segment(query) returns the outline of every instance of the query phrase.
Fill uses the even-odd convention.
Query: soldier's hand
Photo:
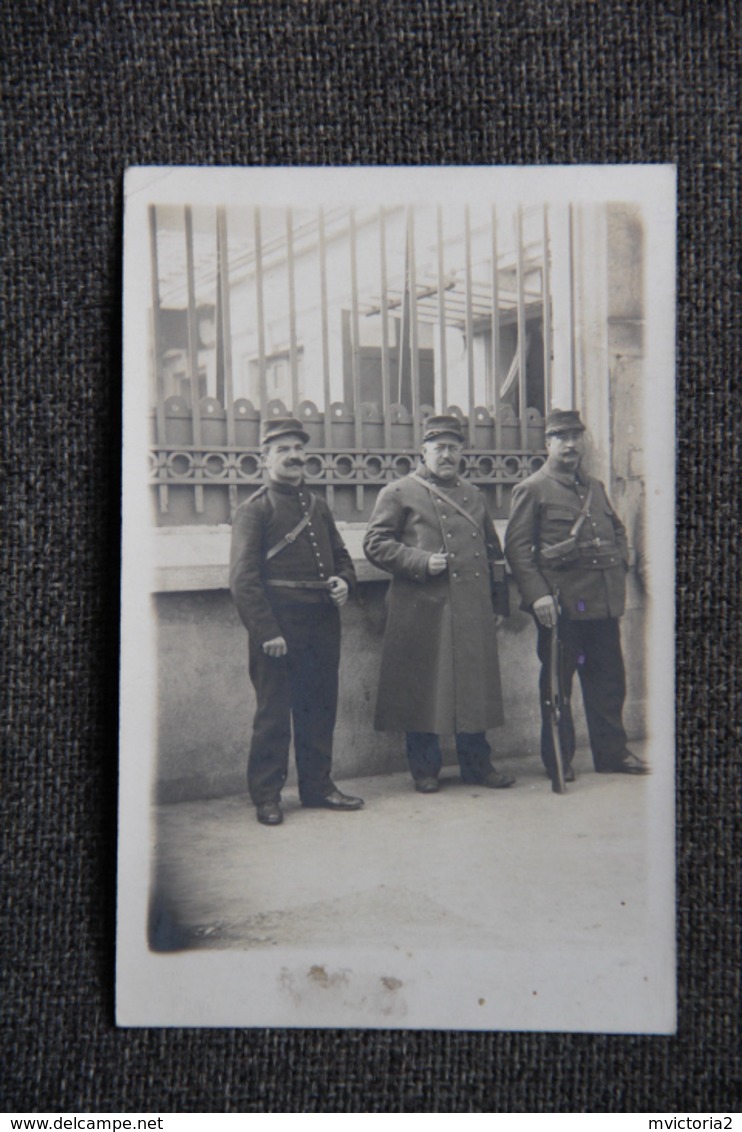
[[[264,643],[262,647],[265,654],[270,657],[277,658],[285,656],[287,652],[287,644],[285,639],[281,635]]]
[[[339,608],[345,604],[348,599],[349,589],[347,582],[337,576],[329,577],[330,588],[329,592],[330,598],[334,605]]]
[[[428,573],[434,576],[438,575],[447,570],[447,554],[441,552],[437,552],[430,555],[427,566]]]
[[[547,628],[551,628],[556,626],[558,617],[556,604],[552,595],[545,595],[534,602],[532,607],[533,612],[540,624]]]

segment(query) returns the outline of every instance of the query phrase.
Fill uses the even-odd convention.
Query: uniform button
[[[455,571],[453,574],[454,579],[458,577],[458,575]]]
[[[593,561],[593,564],[597,564],[597,560],[595,558]]]
[[[472,532],[471,536],[472,538],[476,538],[477,536],[476,532]]]
[[[450,557],[452,558],[456,556],[455,552],[450,552]]]
[[[477,572],[475,572],[475,577],[477,578],[481,575]]]
[[[475,552],[475,558],[479,558],[480,556],[480,552]]]

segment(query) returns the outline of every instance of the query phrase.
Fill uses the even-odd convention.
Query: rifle
[[[565,699],[563,691],[562,666],[562,646],[559,637],[559,592],[555,589],[554,596],[557,614],[557,622],[550,630],[549,675],[549,698],[546,702],[549,712],[550,726],[554,755],[554,771],[552,777],[552,790],[560,795],[566,793],[560,726]]]

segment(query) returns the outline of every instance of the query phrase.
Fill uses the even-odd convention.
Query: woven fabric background
[[[4,694],[5,785],[2,797],[6,899],[0,936],[5,970],[3,1111],[313,1112],[726,1111],[740,1108],[739,960],[739,712],[734,673],[739,620],[737,412],[732,393],[740,362],[734,311],[739,204],[735,140],[740,31],[735,0],[305,0],[17,0],[2,7],[3,150],[2,235],[4,514],[2,589],[7,640],[0,661]],[[113,1024],[116,833],[120,336],[122,175],[128,164],[443,164],[676,162],[679,170],[678,838],[679,1030],[677,1037],[439,1032],[116,1030]]]

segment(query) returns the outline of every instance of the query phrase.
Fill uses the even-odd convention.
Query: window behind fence
[[[152,368],[151,375],[152,484],[157,521],[163,525],[229,522],[234,510],[262,481],[259,454],[260,419],[290,412],[300,418],[312,439],[307,481],[323,490],[338,517],[354,522],[367,518],[381,486],[413,468],[425,416],[447,410],[459,416],[468,439],[461,473],[485,489],[493,515],[506,515],[510,487],[543,463],[543,416],[551,401],[553,356],[551,220],[547,208],[513,209],[390,206],[376,209],[291,209],[150,206]]]

